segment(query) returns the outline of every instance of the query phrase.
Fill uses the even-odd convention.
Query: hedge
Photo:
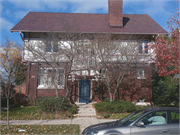
[[[132,112],[136,110],[135,106],[132,102],[128,101],[119,100],[119,99],[114,101],[108,102],[108,100],[107,100],[104,102],[100,102],[95,104],[95,108],[97,112],[101,112],[114,113],[119,113],[128,112]]]

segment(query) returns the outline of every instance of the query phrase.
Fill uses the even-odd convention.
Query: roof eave
[[[159,35],[157,34],[162,35],[168,35],[168,33],[137,33],[123,32],[82,32],[85,33],[93,34],[96,33],[105,33],[118,34],[130,34],[135,35],[133,34],[144,35]],[[10,30],[10,32],[50,32],[61,33],[65,33],[65,31],[38,31],[24,30]]]

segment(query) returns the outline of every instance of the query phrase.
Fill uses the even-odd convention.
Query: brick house
[[[50,78],[47,73],[47,71],[51,72],[53,70],[46,65],[45,63],[42,69],[43,61],[31,57],[25,46],[30,42],[36,43],[45,33],[57,33],[62,35],[66,33],[64,28],[64,24],[67,23],[71,24],[77,33],[84,33],[87,35],[100,35],[106,33],[110,33],[112,36],[119,37],[123,36],[130,37],[130,36],[137,37],[138,49],[138,54],[140,55],[145,54],[149,59],[149,52],[143,49],[147,47],[144,42],[150,42],[155,41],[155,38],[159,35],[167,35],[168,33],[147,14],[123,14],[123,0],[109,0],[109,14],[92,14],[70,13],[58,13],[36,12],[30,12],[18,23],[11,29],[11,32],[20,32],[23,42],[23,62],[28,65],[27,77],[26,86],[26,95],[34,97],[51,96],[57,96],[55,91],[53,87],[48,87],[52,82],[48,79]],[[71,88],[68,94],[69,98],[76,102],[85,102],[101,100],[105,98],[109,98],[109,94],[106,87],[98,83],[96,76],[96,71],[92,72],[88,67],[89,70],[84,70],[80,68],[74,78],[71,75],[71,81],[66,77],[70,77],[65,75],[66,71],[66,65],[60,64],[58,68],[58,76],[59,80],[58,85],[58,92],[60,96],[66,96],[66,91],[65,84],[68,83],[71,87]],[[146,99],[150,101],[152,97],[150,65],[147,59],[144,69],[138,67],[135,71],[136,78],[133,78],[130,74],[128,80],[132,79],[135,85],[142,86],[142,81],[146,80],[150,84],[136,91],[135,86],[131,86],[127,83],[123,82],[115,96],[115,100],[117,98],[128,100],[137,101],[141,97],[146,96]],[[58,48],[55,46],[51,47],[46,45],[45,53],[56,52]]]

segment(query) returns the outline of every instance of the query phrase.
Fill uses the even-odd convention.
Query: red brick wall
[[[25,95],[26,95],[26,82],[23,83],[23,84],[19,86],[18,84],[18,86],[16,85],[13,89],[17,92],[15,93],[19,93],[19,92]]]
[[[37,97],[37,90],[38,76],[38,65],[31,65],[30,69],[30,73],[29,84],[28,96],[35,97]]]
[[[54,96],[55,98],[56,94],[56,93],[55,89],[37,89],[37,97],[50,96]],[[65,97],[66,91],[67,90],[62,89],[64,90],[58,90],[59,96],[64,97]]]
[[[38,83],[38,65],[31,65],[30,70],[29,88],[28,92],[28,96],[30,96],[34,98],[38,97],[47,96],[56,96],[56,94],[55,89],[37,89]],[[133,101],[137,101],[140,97],[146,97],[147,100],[145,101],[151,101],[152,97],[152,92],[151,85],[147,86],[149,87],[143,88],[134,95],[133,100]],[[74,102],[78,101],[78,94],[79,96],[78,89],[78,81],[76,81],[76,83],[70,85],[73,85],[69,87],[70,91],[68,98],[71,97],[72,100],[74,100]],[[95,95],[92,101],[96,101],[101,100],[104,98],[109,98],[109,93],[105,86],[101,86],[101,90],[98,91],[102,91],[99,94]],[[92,81],[91,79],[92,84],[91,85],[91,91],[92,95],[99,92],[95,92],[95,88],[100,86],[96,81]],[[116,99],[122,99],[122,96],[124,88],[122,87],[120,87],[119,91],[116,95]],[[128,88],[125,95],[123,99],[128,100],[130,100],[131,92],[128,92]],[[59,91],[59,96],[60,96],[64,97],[66,93],[66,90],[62,90],[64,89],[60,90]],[[150,74],[148,75],[146,76],[146,80],[150,80],[148,81],[151,82],[151,76]],[[138,84],[138,82],[143,81],[137,79],[135,84]],[[150,73],[149,68],[148,71]],[[18,88],[19,87],[15,88],[18,89]]]
[[[123,25],[123,0],[109,0],[109,17],[108,15],[109,19],[109,26],[112,27],[122,27]]]

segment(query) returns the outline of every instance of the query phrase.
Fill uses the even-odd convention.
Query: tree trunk
[[[69,93],[69,89],[67,87],[66,89],[66,93],[65,97],[66,99]]]
[[[55,92],[56,90],[56,96],[58,99],[59,95],[58,90],[56,86]]]
[[[110,101],[113,101],[112,93],[110,91],[109,95],[110,93]]]
[[[9,97],[7,97],[7,128],[9,132]],[[9,95],[9,92],[8,93]]]
[[[115,99],[116,95],[114,93],[113,96],[113,102]]]

